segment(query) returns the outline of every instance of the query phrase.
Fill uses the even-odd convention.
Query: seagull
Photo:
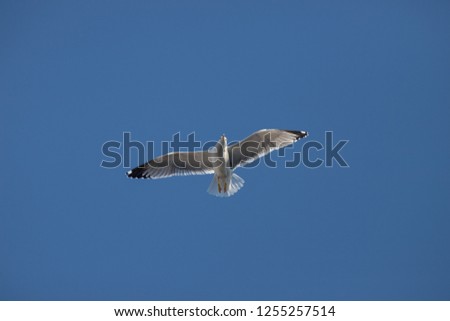
[[[309,134],[305,131],[270,129],[263,129],[255,132],[243,140],[235,143],[231,145],[227,145],[227,139],[223,133],[216,145],[209,150],[189,152],[174,152],[163,155],[156,158],[131,170],[126,173],[129,178],[158,179],[174,176],[215,174],[207,191],[212,195],[220,197],[229,197],[236,193],[244,184],[244,180],[233,172],[236,168],[250,163],[271,152],[290,145]]]

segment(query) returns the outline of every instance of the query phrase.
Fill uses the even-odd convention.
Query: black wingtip
[[[148,177],[144,175],[145,168],[137,167],[125,173],[128,178],[135,178],[139,179],[140,178],[148,178]]]
[[[308,136],[308,132],[306,131],[300,131],[290,130],[286,130],[286,131],[295,135],[296,135],[296,140],[303,138]]]

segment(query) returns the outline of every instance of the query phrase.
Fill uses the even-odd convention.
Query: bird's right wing
[[[239,142],[228,147],[228,150],[230,162],[232,168],[250,163],[274,150],[282,148],[292,144],[298,140],[308,135],[307,131],[278,130],[280,129],[264,129],[256,132]]]

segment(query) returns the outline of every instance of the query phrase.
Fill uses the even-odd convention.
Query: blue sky
[[[0,181],[0,299],[7,300],[450,300],[450,277],[449,122],[450,116],[450,3],[446,1],[194,1],[101,1],[81,3],[74,1],[3,1],[0,7],[0,136],[2,177]],[[220,199],[205,193],[212,176],[184,177],[153,181],[129,180],[124,174],[128,168],[102,169],[101,145],[108,140],[121,140],[122,132],[131,132],[133,140],[161,142],[178,132],[185,136],[194,131],[201,141],[217,139],[225,132],[230,140],[238,140],[261,128],[309,130],[310,136],[295,145],[295,152],[312,139],[323,143],[325,131],[333,131],[335,140],[350,140],[341,153],[351,167],[272,169],[262,166],[237,171],[247,184],[232,198]],[[138,166],[135,153],[131,163]]]

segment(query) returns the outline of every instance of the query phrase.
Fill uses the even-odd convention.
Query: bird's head
[[[222,136],[221,134],[220,141],[224,146],[226,146],[227,142],[227,139],[224,133]]]

